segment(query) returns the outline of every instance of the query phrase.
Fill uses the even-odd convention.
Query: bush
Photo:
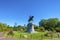
[[[41,27],[38,28],[39,33],[40,31],[44,32],[45,30],[45,28],[41,26]]]
[[[57,27],[56,30],[56,32],[60,32],[60,27]]]
[[[48,31],[48,32],[43,35],[48,37],[51,36],[52,38],[52,34],[55,32],[51,31]]]
[[[14,34],[12,30],[10,31],[9,31],[7,35],[13,35]]]

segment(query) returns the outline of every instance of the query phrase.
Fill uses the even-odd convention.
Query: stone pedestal
[[[27,32],[30,33],[35,33],[34,26],[32,23],[33,22],[29,22],[27,26]]]

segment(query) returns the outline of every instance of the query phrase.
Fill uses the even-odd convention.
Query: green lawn
[[[32,33],[31,35],[31,33],[19,32],[14,31],[14,33],[13,31],[14,35],[7,35],[7,34],[6,32],[4,36],[8,37],[19,38],[17,39],[24,38],[25,38],[24,35],[28,36],[27,37],[27,38],[31,39],[35,39],[34,40],[39,38],[43,39],[48,38],[57,38],[58,37],[57,34],[52,34],[52,37],[50,34],[47,36],[45,36],[46,32]],[[60,34],[59,35],[60,37]]]

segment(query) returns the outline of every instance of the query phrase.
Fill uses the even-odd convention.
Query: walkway
[[[14,38],[7,38],[3,36],[3,32],[0,32],[0,40],[18,40]]]

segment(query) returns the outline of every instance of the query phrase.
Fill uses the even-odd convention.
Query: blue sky
[[[34,23],[37,24],[38,24],[38,22],[42,19],[55,18],[59,18],[60,20],[60,0],[0,0],[0,22],[7,23],[9,25],[14,25],[15,21],[17,24],[23,25],[29,23],[27,22],[30,15],[33,15],[34,17]]]

